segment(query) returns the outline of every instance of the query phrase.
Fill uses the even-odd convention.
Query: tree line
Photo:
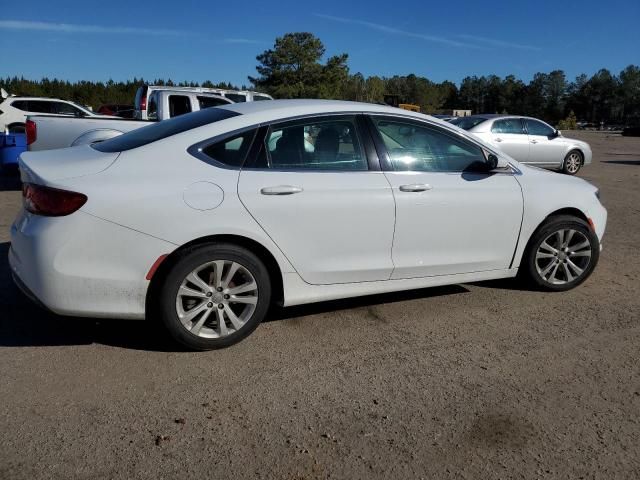
[[[326,50],[321,40],[309,32],[287,33],[276,39],[274,45],[257,56],[257,76],[248,78],[252,88],[270,94],[276,98],[316,98],[339,99],[381,103],[387,93],[397,95],[402,102],[416,104],[426,113],[435,113],[449,109],[468,109],[476,113],[507,113],[527,115],[543,119],[555,125],[564,119],[573,123],[576,119],[593,123],[640,124],[640,66],[630,65],[617,74],[603,68],[590,77],[583,74],[570,81],[562,70],[555,70],[548,73],[536,73],[528,84],[512,75],[502,78],[495,75],[466,77],[457,85],[451,81],[437,82],[413,74],[393,77],[371,76],[349,72],[347,53],[331,56],[324,60]],[[150,82],[140,78],[119,82],[111,80],[104,82],[79,81],[75,82],[44,78],[38,81],[15,77],[0,80],[0,86],[11,93],[22,95],[59,97],[95,107],[107,103],[131,104],[138,86],[145,83],[174,86],[195,86],[237,89],[238,87],[227,82],[218,83],[174,82],[170,80],[156,79]]]

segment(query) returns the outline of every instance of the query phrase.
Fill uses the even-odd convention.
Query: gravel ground
[[[73,478],[330,478],[640,478],[640,248],[640,140],[598,133],[574,133],[592,144],[595,162],[580,174],[600,187],[610,217],[600,264],[590,279],[574,291],[554,294],[527,291],[510,281],[459,285],[274,311],[252,336],[233,348],[197,354],[181,351],[143,322],[103,321],[57,317],[32,306],[11,283],[6,257],[9,245],[8,229],[20,202],[19,186],[4,178],[0,194],[0,479]]]

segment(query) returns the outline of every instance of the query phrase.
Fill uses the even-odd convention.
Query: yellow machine
[[[418,114],[421,110],[419,105],[402,103],[398,105],[399,108],[411,111],[418,112]]]
[[[395,94],[385,94],[384,97],[384,103],[391,106],[407,110],[416,112],[420,112],[421,110],[419,105],[412,104],[406,103],[400,103],[400,99],[399,95]]]

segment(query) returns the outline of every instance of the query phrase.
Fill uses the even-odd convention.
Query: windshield
[[[146,126],[102,142],[93,144],[92,147],[99,151],[107,153],[120,152],[140,147],[159,140],[202,126],[216,122],[239,115],[239,113],[219,108],[209,108],[199,111],[183,115]]]
[[[487,120],[486,118],[480,117],[461,117],[452,120],[449,122],[465,130],[468,130],[474,127]]]

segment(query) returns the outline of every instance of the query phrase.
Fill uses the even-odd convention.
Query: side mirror
[[[490,153],[487,157],[487,170],[489,171],[505,169],[509,168],[509,163],[504,157],[500,156]]]

